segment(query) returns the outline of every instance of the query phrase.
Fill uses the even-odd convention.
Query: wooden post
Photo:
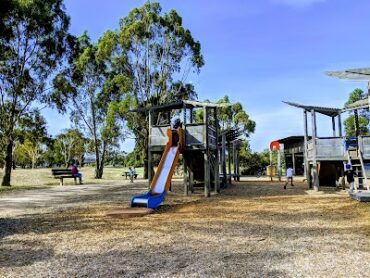
[[[332,123],[333,137],[336,137],[336,130],[335,121],[335,117],[332,117]]]
[[[210,197],[210,170],[209,155],[209,151],[208,132],[208,110],[206,106],[202,109],[204,109],[204,117],[203,115],[204,121],[204,127],[205,127],[203,136],[204,136],[205,149],[204,154],[204,191],[205,197]]]
[[[356,110],[358,109],[354,110],[355,124],[355,131],[356,137],[359,137],[360,133],[359,127],[359,123],[358,110]]]
[[[183,173],[184,191],[184,195],[189,195],[189,180],[188,167],[188,163],[187,158],[184,154],[182,155],[183,161]],[[183,126],[184,130],[186,130],[187,118],[187,113],[186,106],[184,103],[183,112]],[[184,149],[186,145],[186,142],[184,142]],[[185,135],[184,137],[186,137]]]
[[[311,175],[309,170],[308,151],[308,127],[307,112],[308,111],[304,110],[304,165],[304,175],[308,185],[311,186]]]
[[[183,176],[184,182],[184,195],[187,196],[189,195],[189,176],[188,169],[187,160],[183,154],[182,158],[183,156],[183,172],[184,178]]]
[[[278,162],[277,168],[278,180],[281,181],[281,151],[279,150],[277,150],[278,159],[277,164]]]
[[[293,148],[292,155],[292,162],[293,166],[292,164],[293,168],[293,174],[295,177],[296,173],[296,168],[295,157],[295,153]]]
[[[270,180],[273,181],[273,176],[272,165],[273,165],[272,161],[273,155],[272,157],[272,153],[271,149],[269,153],[270,159]]]
[[[234,175],[233,177],[234,181],[237,181],[237,176],[236,171],[237,173],[236,166],[237,166],[236,163],[236,148],[235,143],[236,145],[235,140],[232,144],[233,154],[233,175]]]
[[[240,160],[239,162],[240,156],[240,146],[239,141],[236,146],[236,173],[237,181],[240,181]]]
[[[152,127],[153,115],[151,110],[149,110],[149,130],[148,147],[148,178],[149,186],[152,181],[153,178],[152,173],[152,155],[150,147],[151,141],[151,131]]]
[[[216,193],[220,193],[220,184],[219,165],[219,158],[218,141],[219,133],[218,122],[217,113],[217,109],[215,106],[214,111],[215,127],[216,135],[215,133],[216,141],[216,149],[215,156],[216,154],[215,163],[215,167],[214,171],[215,179],[215,191]]]
[[[339,114],[338,117],[338,129],[339,137],[342,137],[343,135],[342,131],[342,127],[341,114]]]
[[[192,167],[193,167],[190,163],[190,167],[188,168],[189,174],[189,188],[190,192],[192,192],[193,194],[194,190],[194,172]]]
[[[224,185],[226,185],[227,181],[226,164],[226,134],[222,134],[222,138],[221,155],[221,164],[223,177]]]
[[[228,142],[228,181],[230,185],[231,183],[231,148],[230,144],[232,143]]]
[[[316,118],[316,114],[314,110],[312,108],[311,112],[312,120],[312,130],[313,148],[313,163],[312,167],[313,177],[313,187],[315,191],[318,191],[319,189],[319,181],[317,169],[317,161],[316,157],[317,153],[316,144],[317,133]]]
[[[189,111],[190,115],[190,124],[194,123],[193,122],[193,108],[190,108],[190,113]]]

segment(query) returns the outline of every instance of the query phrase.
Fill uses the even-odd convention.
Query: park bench
[[[60,185],[63,186],[63,180],[69,178],[73,178],[75,183],[76,184],[77,184],[77,180],[76,182],[77,177],[73,176],[71,172],[71,169],[65,168],[67,169],[52,169],[52,174],[55,179],[59,179],[60,181]]]
[[[130,178],[130,172],[128,171],[126,171],[121,175],[126,177],[125,178],[126,180],[129,176]],[[135,174],[134,177],[134,179],[137,179],[137,176],[139,175]]]

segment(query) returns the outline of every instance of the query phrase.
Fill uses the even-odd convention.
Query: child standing
[[[351,170],[351,166],[350,164],[346,164],[345,166],[346,170],[345,169],[344,175],[345,175],[350,188],[349,187],[349,192],[352,193],[354,189],[355,182],[354,178],[355,174],[353,170],[352,168]]]

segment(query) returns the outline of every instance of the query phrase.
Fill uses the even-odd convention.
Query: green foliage
[[[6,152],[5,156],[6,164],[5,174],[1,185],[10,185],[10,179],[12,160],[12,153],[15,137],[15,127],[20,119],[25,115],[36,102],[44,102],[48,100],[50,91],[47,85],[54,71],[73,42],[73,38],[68,34],[69,18],[66,14],[61,0],[4,0],[1,4],[0,19],[0,131],[3,139],[1,144],[5,146]]]
[[[54,141],[53,148],[55,155],[54,159],[58,162],[61,161],[64,166],[68,167],[73,159],[81,164],[83,162],[84,156],[87,150],[88,140],[78,129],[69,129],[56,136],[56,140]]]
[[[126,158],[125,156],[124,165],[126,167],[133,167],[137,168],[138,167],[142,167],[144,163],[143,162],[143,153],[141,149],[136,147],[135,147],[133,151],[127,154]]]
[[[173,10],[163,13],[159,3],[146,2],[142,7],[133,9],[129,14],[120,21],[120,28],[116,34],[116,38],[111,57],[112,65],[116,73],[129,72],[132,79],[132,87],[124,101],[132,108],[147,108],[157,105],[182,99],[191,99],[196,97],[193,86],[185,83],[186,79],[192,70],[197,73],[204,64],[203,56],[201,54],[200,43],[194,39],[190,31],[182,27],[182,18]],[[124,117],[130,130],[136,138],[136,146],[142,151],[145,161],[148,147],[148,116],[143,113],[125,113]]]
[[[111,31],[107,31],[96,43],[92,43],[86,32],[79,38],[72,61],[69,68],[60,73],[54,80],[54,89],[53,99],[62,100],[57,106],[62,112],[69,109],[72,120],[77,126],[81,130],[86,133],[91,140],[96,161],[96,169],[95,178],[102,178],[105,158],[110,147],[118,144],[118,139],[121,134],[122,126],[121,117],[127,112],[128,100],[125,96],[131,88],[131,80],[128,73],[124,68],[126,64],[120,64],[124,59],[124,54],[118,59],[112,58],[113,47],[117,40],[117,35]]]
[[[242,174],[249,175],[256,175],[258,171],[265,168],[269,163],[269,160],[266,160],[265,155],[264,157],[263,153],[252,152],[248,143],[249,142],[243,142],[240,147],[239,157],[240,161],[240,165],[242,170]]]
[[[358,112],[359,127],[359,131],[360,135],[368,135],[369,133],[369,113],[368,109],[360,109]],[[345,119],[344,124],[345,132],[346,136],[354,136],[356,135],[355,124],[355,117],[353,112]],[[361,90],[361,89],[357,88],[355,90],[350,93],[348,101],[345,103],[345,107],[347,107],[351,104],[355,102],[360,100],[367,99],[368,96]]]
[[[125,164],[126,152],[122,151],[114,150],[110,150],[107,155],[105,164],[107,165],[111,165],[113,167],[123,167]]]
[[[218,109],[218,118],[221,129],[223,130],[235,127],[237,127],[243,132],[247,134],[255,132],[256,123],[250,119],[248,114],[244,110],[242,104],[239,102],[232,104],[232,106],[228,96],[225,96],[216,103],[229,105]]]
[[[42,116],[38,110],[34,110],[26,115],[19,119],[19,123],[15,131],[16,137],[15,144],[15,148],[13,157],[16,164],[23,167],[27,166],[31,166],[32,168],[36,168],[40,161],[43,151],[43,147],[48,139],[46,124],[46,120]]]

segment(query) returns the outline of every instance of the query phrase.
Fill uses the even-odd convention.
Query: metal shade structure
[[[369,99],[367,98],[365,99],[363,99],[350,104],[342,110],[343,112],[356,110],[359,109],[365,109],[369,108]]]
[[[284,103],[297,108],[300,108],[306,111],[310,111],[314,110],[314,111],[319,113],[330,117],[334,117],[340,115],[342,110],[343,109],[326,107],[317,106],[305,105],[293,102],[287,101],[283,101],[283,103]]]
[[[357,69],[351,69],[339,71],[327,71],[325,72],[328,76],[337,78],[342,79],[352,80],[363,81],[370,81],[370,68],[361,68]]]
[[[341,79],[351,80],[358,81],[367,81],[368,83],[368,93],[370,97],[370,69],[370,68],[360,68],[356,69],[351,69],[339,71],[327,71],[326,74],[331,77],[335,77]],[[345,111],[354,110],[364,108],[369,108],[370,106],[370,98],[369,96],[368,99],[358,101],[352,104],[348,107],[342,110]]]

